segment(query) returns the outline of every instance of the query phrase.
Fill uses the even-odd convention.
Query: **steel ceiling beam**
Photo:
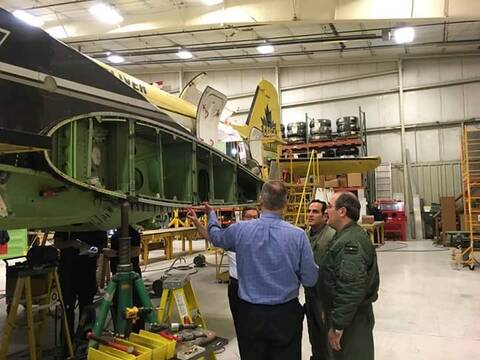
[[[314,38],[301,38],[289,40],[275,41],[268,41],[270,45],[277,46],[322,43],[338,43],[342,44],[346,41],[364,41],[374,39],[381,39],[382,35],[370,34],[366,34],[364,35],[358,35],[334,37]],[[192,52],[219,51],[224,50],[237,50],[255,48],[264,43],[264,40],[258,39],[246,44],[235,45],[227,42],[222,45],[211,46],[210,44],[184,45],[181,46],[182,49],[186,49]],[[168,47],[150,48],[145,48],[144,50],[130,51],[127,49],[114,51],[116,53],[123,56],[144,56],[155,55],[174,54],[178,52],[180,46],[166,46]],[[92,53],[86,52],[86,54],[94,58],[105,58],[109,56],[104,52],[98,52]],[[345,45],[341,48],[344,49]]]
[[[175,31],[163,32],[144,34],[140,34],[120,36],[103,38],[93,38],[71,41],[64,42],[69,45],[75,45],[87,43],[95,43],[107,41],[114,41],[134,39],[138,39],[155,37],[164,36],[179,35],[195,33],[200,33],[218,31],[226,30],[245,29],[265,26],[269,24],[250,24],[248,25],[226,26],[206,28],[194,29],[187,29]]]
[[[161,32],[145,34],[137,34],[111,37],[95,38],[91,38],[64,42],[69,45],[74,45],[86,43],[124,40],[145,38],[166,36],[187,34],[192,33],[197,33],[227,30],[255,28],[274,25],[275,24],[263,23],[256,23],[258,24],[253,24],[233,26],[213,27],[208,28],[192,29],[173,31]],[[380,31],[387,29],[395,28],[395,25],[390,27],[379,27],[354,30],[337,31],[339,35],[358,33],[369,31],[373,32]],[[409,25],[410,26],[416,28],[430,27],[435,26],[444,26],[445,21],[437,22]],[[472,23],[480,23],[480,20],[459,20],[457,21],[448,21],[447,24],[450,25]],[[326,34],[334,36],[334,32],[329,32],[327,33],[304,34],[299,36],[325,36]],[[268,40],[279,38],[289,38],[285,36],[269,38]]]
[[[48,8],[57,7],[68,5],[73,5],[83,3],[96,1],[94,0],[77,0],[73,1],[67,1],[56,3],[46,4],[42,5],[38,5],[31,7],[22,9],[27,11],[29,10],[33,10],[42,9]]]
[[[338,49],[318,49],[316,50],[281,52],[277,52],[269,55],[255,54],[234,55],[226,56],[196,57],[187,60],[173,59],[138,61],[131,62],[122,64],[122,67],[144,65],[154,65],[174,63],[192,63],[210,61],[223,61],[241,59],[273,58],[294,56],[309,55],[321,53],[338,52]],[[430,46],[443,46],[466,45],[470,44],[475,45],[480,44],[480,38],[472,39],[455,41],[441,42],[431,42],[412,44],[407,47],[411,48]],[[375,50],[380,49],[385,49],[402,48],[404,44],[391,44],[387,45],[379,45],[371,47]],[[363,46],[361,47],[351,47],[344,49],[344,52],[359,51],[369,51],[370,47]]]

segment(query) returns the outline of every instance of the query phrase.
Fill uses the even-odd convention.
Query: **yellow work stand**
[[[182,324],[190,324],[194,323],[198,325],[203,329],[207,329],[205,321],[202,316],[197,302],[195,294],[190,281],[190,276],[188,275],[177,275],[166,278],[163,283],[163,289],[158,311],[157,321],[162,324],[168,323],[172,322],[170,321],[174,305],[176,305],[178,312],[179,319]],[[210,360],[216,360],[214,353],[206,354],[204,358]]]
[[[187,225],[180,219],[179,215],[179,211],[178,209],[174,209],[173,212],[173,217],[167,226],[167,228],[169,228],[173,226],[175,228],[182,227],[186,227]]]
[[[227,254],[225,250],[218,248],[214,248],[215,254],[216,278],[219,283],[228,283],[230,278],[229,269],[228,270],[229,264],[224,264],[224,260]],[[227,270],[223,270],[226,266]]]
[[[60,285],[56,266],[51,266],[40,269],[19,271],[13,298],[3,331],[3,337],[0,350],[0,360],[6,359],[11,336],[13,331],[16,327],[17,310],[20,303],[24,303],[26,308],[27,320],[28,338],[30,354],[30,360],[42,359],[42,353],[44,334],[49,308],[53,305],[60,305],[62,309],[62,323],[64,332],[64,336],[70,357],[73,357],[73,349],[68,327]],[[38,277],[44,275],[46,279],[46,293],[34,297],[39,300],[39,305],[34,307],[32,293],[32,276]],[[53,290],[57,295],[57,300],[52,304],[51,300]],[[34,312],[38,312],[38,318],[34,320]],[[39,325],[37,329],[35,325]]]

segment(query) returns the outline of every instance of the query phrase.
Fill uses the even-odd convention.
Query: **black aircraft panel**
[[[54,76],[124,95],[147,102],[142,96],[124,84],[117,78],[85,56],[52,37],[41,29],[29,25],[18,19],[4,9],[0,9],[0,30],[2,37],[6,36],[0,47],[0,61],[17,66],[44,73]],[[11,33],[5,35],[6,30]]]

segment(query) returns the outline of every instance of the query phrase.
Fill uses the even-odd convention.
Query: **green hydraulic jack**
[[[127,335],[128,324],[124,314],[126,308],[132,306],[133,291],[136,291],[143,308],[152,309],[145,322],[153,324],[157,322],[156,313],[153,309],[151,301],[147,291],[141,278],[136,272],[132,271],[131,256],[131,240],[129,236],[128,226],[129,226],[128,218],[130,206],[129,202],[124,202],[121,206],[121,236],[119,239],[119,245],[118,254],[119,258],[118,271],[113,277],[107,287],[106,292],[101,302],[96,320],[93,328],[93,332],[97,337],[101,336],[104,329],[107,317],[110,310],[115,293],[117,293],[115,330],[115,333],[120,334]],[[98,344],[95,340],[90,340],[89,346],[97,346]]]

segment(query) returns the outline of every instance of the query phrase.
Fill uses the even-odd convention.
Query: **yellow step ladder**
[[[30,360],[42,359],[42,352],[45,328],[49,309],[52,306],[60,306],[62,310],[62,324],[64,332],[64,337],[70,357],[73,357],[73,349],[67,322],[57,269],[55,266],[43,267],[45,268],[19,271],[13,298],[3,331],[3,337],[0,350],[0,360],[6,359],[11,335],[16,327],[17,313],[19,305],[24,302],[26,309],[29,349],[30,353]],[[34,306],[32,292],[32,277],[37,277],[40,276],[45,276],[46,280],[46,293],[34,297],[39,299],[39,304]],[[56,300],[51,301],[53,292],[57,293]],[[39,320],[35,321],[34,316],[34,312],[38,313]]]
[[[162,324],[170,323],[172,312],[175,304],[177,309],[180,322],[183,324],[196,324],[205,329],[207,329],[205,321],[200,311],[198,303],[188,274],[167,277],[163,282],[163,289],[158,311],[157,321]],[[216,360],[214,353],[206,354],[204,358],[210,360]]]

